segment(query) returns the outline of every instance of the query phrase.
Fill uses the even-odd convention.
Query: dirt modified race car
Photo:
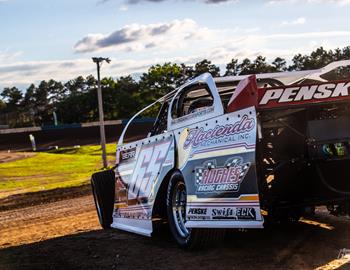
[[[119,139],[116,156],[116,167],[112,170],[97,173],[92,176],[92,187],[99,219],[103,228],[116,228],[144,235],[151,236],[159,223],[167,223],[177,243],[183,247],[191,247],[221,235],[222,229],[233,228],[263,228],[265,220],[297,220],[302,216],[313,211],[315,206],[326,205],[332,215],[350,214],[350,79],[343,75],[350,61],[338,61],[316,70],[214,78],[209,74],[204,74],[192,80],[148,106],[133,117],[126,126]],[[124,138],[129,126],[139,115],[154,106],[160,108],[153,127],[145,138],[125,144]]]

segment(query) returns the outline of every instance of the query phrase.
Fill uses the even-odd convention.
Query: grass
[[[87,145],[89,146],[75,147],[70,147],[55,149],[49,151],[48,153],[60,154],[83,155],[94,155],[101,156],[101,149],[100,145]],[[107,155],[112,156],[114,156],[116,151],[116,144],[111,143],[113,144],[108,144],[106,145],[106,149]]]
[[[100,146],[83,146],[78,148],[63,148],[43,153],[38,153],[31,157],[10,162],[4,163],[0,163],[0,198],[15,194],[60,188],[72,187],[88,183],[92,173],[101,169],[101,150]],[[107,144],[107,152],[109,161],[114,160],[116,144]]]

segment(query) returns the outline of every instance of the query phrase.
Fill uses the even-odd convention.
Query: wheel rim
[[[175,187],[172,196],[172,201],[173,217],[176,228],[178,232],[181,236],[185,238],[189,236],[189,229],[185,227],[186,215],[186,204],[187,198],[186,200],[187,195],[186,190],[184,183],[180,182],[178,182]]]

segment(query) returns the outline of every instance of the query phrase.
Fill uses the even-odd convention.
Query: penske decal
[[[316,102],[330,100],[334,99],[338,100],[344,98],[344,97],[348,98],[350,95],[350,82],[341,82],[339,83],[330,83],[314,85],[302,86],[289,87],[285,88],[271,89],[267,89],[261,93],[259,104],[261,106],[271,107],[290,103],[294,104],[298,104],[307,101]]]

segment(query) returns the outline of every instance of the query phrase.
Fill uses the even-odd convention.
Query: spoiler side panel
[[[324,83],[304,84],[286,86],[265,88],[258,88],[258,109],[261,110],[279,108],[283,108],[303,106],[316,105],[322,103],[327,103],[342,102],[350,100],[350,80],[345,81],[333,81]]]

